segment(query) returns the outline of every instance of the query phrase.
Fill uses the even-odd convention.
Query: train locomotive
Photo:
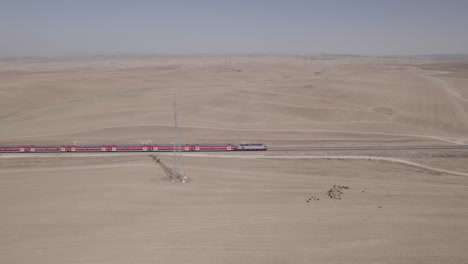
[[[0,153],[39,153],[68,152],[164,152],[178,150],[186,152],[193,151],[265,151],[269,148],[264,144],[182,144],[178,146],[167,144],[148,144],[146,145],[35,145],[21,146],[17,145],[3,146],[0,145]]]

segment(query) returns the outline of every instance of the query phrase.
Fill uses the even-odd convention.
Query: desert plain
[[[222,152],[184,153],[185,170],[189,179],[187,183],[171,183],[161,169],[152,162],[147,153],[0,153],[0,263],[468,263],[468,149],[359,150],[352,147],[437,146],[462,146],[468,144],[468,63],[460,60],[438,61],[426,59],[355,57],[239,56],[155,57],[131,56],[99,57],[0,59],[0,145],[93,144],[136,144],[149,143],[170,144],[174,141],[173,100],[177,93],[180,139],[183,143],[265,143],[271,148],[265,152]],[[331,199],[326,192],[335,185],[346,186],[340,199]],[[342,151],[312,151],[302,147],[351,147]],[[161,160],[170,165],[172,161],[171,153],[157,153]]]

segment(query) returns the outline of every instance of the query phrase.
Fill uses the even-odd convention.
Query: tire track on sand
[[[463,123],[467,126],[468,126],[468,116],[466,112],[463,109],[459,101],[461,101],[468,102],[468,100],[461,95],[449,87],[447,83],[443,80],[429,75],[419,75],[430,81],[434,86],[442,88],[448,95],[452,104],[456,109],[459,113],[462,118]]]
[[[360,160],[383,161],[396,163],[416,167],[435,172],[467,177],[468,173],[458,172],[433,167],[401,159],[396,158],[369,156],[274,156],[252,155],[231,155],[197,154],[185,154],[185,156],[194,157],[229,158],[252,159],[341,159]],[[451,184],[442,184],[420,183],[406,182],[385,180],[363,179],[359,179],[336,177],[298,174],[255,172],[240,170],[232,170],[212,168],[191,166],[186,167],[193,170],[217,172],[220,173],[238,173],[250,175],[265,176],[292,177],[341,180],[357,182],[369,182],[379,184],[390,184],[412,186],[440,188],[445,188],[461,190],[466,190],[467,186]],[[49,168],[32,168],[10,169],[0,169],[0,173],[28,172],[49,171],[65,171],[74,170],[97,169],[117,168],[128,167],[154,167],[154,164],[142,163],[121,163],[119,164],[103,164],[95,165],[73,166]],[[16,157],[20,158],[27,157],[22,155]],[[159,153],[165,155],[171,155],[167,153]],[[6,158],[1,155],[0,158]],[[90,157],[96,156],[91,154]],[[50,157],[58,157],[56,156],[47,156]]]
[[[460,176],[467,176],[468,178],[468,173],[459,172],[437,168],[397,158],[386,157],[372,156],[305,156],[307,155],[299,156],[271,156],[249,155],[223,155],[197,154],[193,154],[189,153],[184,155],[192,157],[196,156],[213,157],[238,158],[245,158],[268,159],[341,159],[360,160],[383,161],[398,163],[415,167],[417,167],[435,172],[441,173],[445,173]]]

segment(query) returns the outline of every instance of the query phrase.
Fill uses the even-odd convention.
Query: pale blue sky
[[[0,57],[117,54],[172,54],[233,53],[346,53],[370,55],[397,55],[447,53],[468,53],[468,0],[330,0],[324,1],[306,0],[249,0],[194,0],[190,1],[176,0],[170,1],[128,0],[0,0]]]

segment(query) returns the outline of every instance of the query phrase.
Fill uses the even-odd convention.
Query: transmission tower
[[[183,183],[185,183],[186,178],[182,154],[182,148],[179,139],[178,115],[177,98],[177,94],[175,94],[174,97],[174,123],[175,127],[174,134],[173,166],[172,170],[173,172],[173,177],[171,177],[171,180],[177,179]]]

